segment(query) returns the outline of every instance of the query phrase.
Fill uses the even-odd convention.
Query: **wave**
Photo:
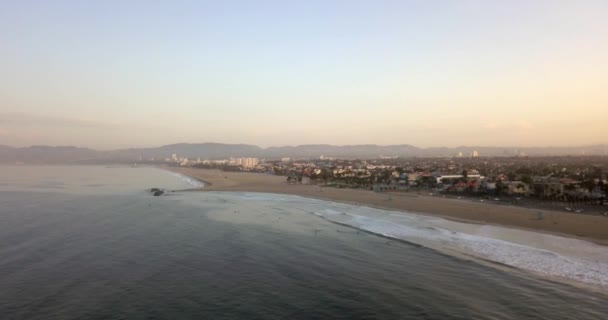
[[[604,290],[608,289],[608,247],[582,240],[544,233],[505,227],[452,221],[439,217],[403,211],[394,211],[296,196],[279,194],[246,192],[211,192],[206,195],[216,194],[222,198],[235,197],[239,200],[269,203],[291,212],[311,215],[329,222],[352,228],[393,240],[435,250],[444,254],[493,264],[497,266],[514,268],[568,282],[589,285]]]
[[[176,177],[190,185],[194,188],[202,188],[206,185],[203,182],[197,179],[178,173],[164,170],[168,173]]]
[[[441,251],[445,253],[457,253],[504,265],[550,276],[557,277],[602,287],[608,289],[608,264],[605,260],[608,256],[608,248],[596,245],[588,242],[549,235],[542,235],[550,241],[552,239],[570,246],[584,246],[586,250],[593,252],[596,256],[570,256],[542,248],[512,242],[480,235],[455,231],[440,227],[437,225],[453,223],[443,219],[405,213],[389,214],[384,213],[384,217],[376,217],[331,209],[323,209],[312,213],[326,220],[389,238],[402,240]],[[365,209],[352,208],[357,211],[385,211],[383,210],[362,207]],[[512,230],[517,233],[529,231]]]

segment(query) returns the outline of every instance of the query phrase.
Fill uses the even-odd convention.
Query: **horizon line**
[[[444,148],[448,149],[465,148],[501,148],[524,149],[547,148],[576,148],[599,147],[608,147],[608,142],[604,143],[596,143],[576,145],[564,145],[528,146],[522,146],[510,145],[506,146],[494,145],[469,145],[447,146],[438,146],[422,147],[407,143],[397,144],[375,144],[371,143],[351,144],[339,144],[317,143],[302,144],[280,145],[275,145],[264,147],[256,144],[242,143],[205,142],[180,142],[176,143],[162,144],[157,146],[137,147],[111,148],[112,149],[98,148],[75,145],[61,145],[39,144],[35,144],[24,146],[15,146],[4,144],[0,144],[0,146],[19,149],[38,147],[67,148],[74,148],[87,149],[97,151],[116,151],[134,149],[151,149],[179,145],[202,145],[206,144],[227,145],[237,146],[235,145],[252,146],[265,150],[272,148],[301,147],[308,146],[352,147],[357,146],[376,146],[381,147],[408,146],[420,149],[440,149]]]

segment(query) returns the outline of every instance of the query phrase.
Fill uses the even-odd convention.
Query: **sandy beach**
[[[366,190],[342,189],[303,184],[288,184],[285,177],[254,173],[234,172],[225,172],[218,170],[187,168],[166,168],[172,171],[198,179],[206,183],[206,187],[195,190],[204,191],[231,191],[288,194],[385,209],[406,211],[438,216],[453,220],[484,224],[506,226],[529,230],[539,231],[580,238],[608,246],[608,217],[596,216],[527,208],[522,207],[476,202],[466,200],[448,199],[435,196],[425,196],[412,193],[378,193]],[[539,219],[539,212],[542,212],[542,219]]]

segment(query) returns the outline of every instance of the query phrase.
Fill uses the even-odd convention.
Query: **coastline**
[[[203,188],[190,189],[189,191],[218,191],[251,192],[286,194],[387,210],[402,211],[431,216],[435,216],[454,221],[482,225],[492,225],[545,233],[588,241],[603,245],[608,245],[608,218],[600,216],[580,215],[543,209],[533,209],[515,206],[508,206],[489,203],[479,203],[466,200],[452,199],[431,196],[408,194],[378,193],[367,190],[343,189],[302,184],[287,184],[284,177],[257,173],[239,172],[224,172],[219,170],[207,169],[165,167],[164,169],[187,176],[200,181],[204,184]],[[543,219],[538,219],[538,213],[542,213]]]

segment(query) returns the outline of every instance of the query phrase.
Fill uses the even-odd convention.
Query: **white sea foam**
[[[178,178],[182,181],[185,182],[190,185],[194,188],[200,188],[204,187],[204,183],[199,180],[195,179],[185,175],[180,174],[175,172],[167,171],[169,173]]]
[[[299,209],[304,212],[312,213],[330,221],[351,226],[355,228],[414,243],[441,251],[448,254],[459,254],[478,258],[546,275],[608,288],[608,247],[577,239],[563,237],[535,232],[503,227],[471,224],[451,221],[440,218],[412,213],[391,211],[311,199],[294,196],[272,195],[267,194],[258,198],[249,194],[248,196],[240,195],[250,200],[271,201],[279,199],[283,202],[287,201],[291,207]]]
[[[422,217],[414,214],[401,213],[397,221],[392,220],[389,214],[385,218],[368,216],[359,214],[345,214],[337,215],[336,210],[326,209],[319,214],[328,220],[350,225],[357,228],[386,236],[401,239],[446,252],[452,251],[551,276],[555,276],[608,288],[608,248],[584,241],[554,236],[545,237],[556,241],[567,247],[553,251],[548,249],[552,245],[544,246],[534,246],[534,240],[526,245],[494,238],[489,235],[482,236],[474,233],[467,233],[446,229],[451,224],[458,229],[457,223],[450,222],[442,219]],[[592,255],[574,254],[567,254],[576,248],[581,248]],[[518,234],[531,232],[497,227],[492,227],[500,229],[504,233],[511,231]],[[366,208],[373,212],[378,209]]]
[[[241,193],[241,198],[242,200],[251,201],[290,201],[290,199],[288,198],[283,197],[279,195],[271,194],[255,193],[251,193],[247,192],[245,193]],[[291,196],[286,196],[289,197]]]

